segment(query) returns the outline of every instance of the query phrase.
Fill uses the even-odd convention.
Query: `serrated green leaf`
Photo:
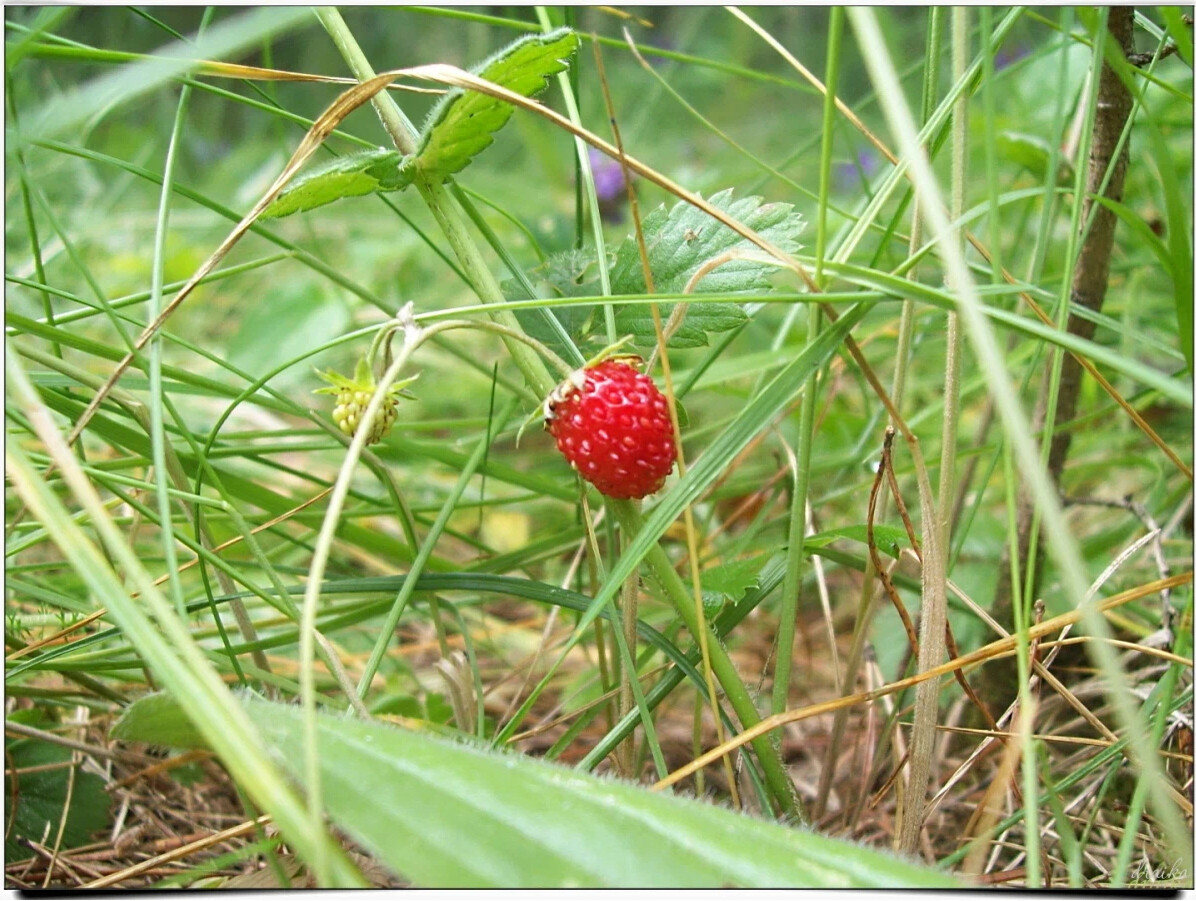
[[[599,283],[596,271],[596,258],[593,246],[579,247],[550,254],[544,262],[532,270],[532,274],[548,284],[557,295],[566,297],[581,296],[598,293],[592,288]]]
[[[583,343],[593,324],[594,304],[557,307],[550,311],[544,308],[515,310],[515,315],[526,333],[567,358],[570,354],[558,330],[547,318],[552,315],[576,346]],[[550,255],[545,262],[528,273],[531,280],[544,290],[538,296],[588,296],[599,293],[595,277],[587,279],[587,271],[595,262],[593,254],[583,249],[576,249]],[[531,299],[521,283],[513,279],[503,281],[501,287],[507,300]]]
[[[365,195],[381,191],[393,191],[400,190],[410,184],[414,175],[414,168],[396,151],[379,148],[342,156],[316,167],[295,178],[266,209],[259,218],[264,219],[278,218],[324,205],[344,197]]]
[[[660,293],[681,293],[693,275],[704,263],[729,250],[742,249],[761,259],[730,262],[713,271],[697,284],[695,291],[710,293],[760,292],[769,288],[769,279],[777,266],[763,262],[764,253],[729,228],[682,200],[666,213],[663,206],[648,215],[642,225],[656,291]],[[758,195],[734,200],[731,188],[709,197],[709,204],[749,227],[786,252],[795,253],[801,246],[797,239],[806,224],[791,204],[783,203],[764,204]],[[618,248],[611,272],[612,291],[616,294],[643,294],[645,286],[637,241],[630,235]]]
[[[510,103],[476,92],[455,88],[442,97],[428,117],[415,155],[409,158],[385,147],[344,156],[312,169],[294,180],[259,217],[268,220],[315,208],[345,197],[400,190],[411,184],[418,171],[435,180],[442,180],[464,168],[472,158],[492,142],[494,133],[504,126],[514,110]],[[533,96],[545,87],[550,76],[565,69],[579,42],[576,35],[565,28],[548,35],[530,35],[505,48],[473,70],[477,75],[524,96]]]
[[[336,824],[394,871],[421,887],[643,886],[904,887],[949,887],[954,882],[946,875],[878,850],[761,820],[691,799],[648,791],[637,785],[601,778],[531,758],[481,749],[374,722],[319,714],[317,728],[328,813]],[[302,712],[295,707],[243,696],[242,701],[266,740],[296,773],[303,732]]]
[[[723,253],[734,249],[753,254],[757,259],[735,260],[716,268],[695,285],[695,293],[766,292],[777,266],[763,261],[764,253],[732,230],[683,200],[668,211],[662,206],[643,219],[642,227],[656,293],[681,293],[701,266]],[[749,227],[781,249],[792,254],[801,248],[797,238],[806,223],[789,203],[764,203],[756,195],[735,200],[731,188],[711,196],[708,203]],[[690,347],[706,345],[708,331],[723,331],[743,325],[747,317],[737,305],[727,303],[690,306],[683,327],[674,334],[669,346]],[[645,294],[646,289],[637,241],[631,235],[619,246],[610,275],[613,295]],[[642,344],[656,342],[650,312],[642,307],[626,307],[618,309],[615,320],[620,332],[632,332]],[[661,305],[661,316],[666,320],[673,305]]]
[[[747,559],[731,561],[717,566],[704,569],[701,576],[703,587],[727,595],[732,601],[737,601],[743,597],[748,590],[758,585],[760,571],[769,560],[764,554]]]
[[[514,107],[505,101],[478,92],[454,88],[441,99],[429,114],[416,155],[416,165],[423,174],[432,180],[442,180],[463,169],[473,157],[493,142],[493,136],[511,117]],[[545,88],[549,77],[566,69],[579,43],[578,35],[567,29],[559,29],[544,35],[528,35],[511,44],[472,70],[478,76],[525,97],[533,96]]]
[[[708,617],[717,615],[726,604],[738,602],[752,588],[758,586],[760,571],[768,561],[767,555],[759,555],[748,559],[735,560],[716,566],[703,569],[701,575],[703,603]],[[692,583],[686,582],[692,588]]]
[[[748,316],[738,305],[731,303],[705,303],[689,306],[683,324],[675,331],[669,342],[670,348],[689,348],[707,346],[709,332],[723,332],[737,327],[748,321]],[[653,345],[656,341],[655,324],[649,307],[638,305],[619,307],[616,315],[616,328],[622,334],[632,334],[639,345]],[[663,326],[673,305],[661,304],[660,311]]]

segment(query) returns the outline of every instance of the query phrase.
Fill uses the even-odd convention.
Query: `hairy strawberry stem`
[[[802,822],[806,821],[806,814],[780,758],[777,747],[768,736],[760,736],[752,741],[768,786],[783,816]],[[708,648],[711,667],[743,728],[748,729],[762,721],[760,715],[726,650],[716,637],[712,636]],[[699,635],[698,617],[689,590],[674,569],[671,561],[659,545],[652,545],[645,558],[657,582],[691,634],[697,639]],[[643,528],[643,518],[632,501],[610,499],[607,504],[630,540]]]
[[[506,340],[519,342],[537,352],[561,374],[563,378],[568,378],[575,369],[543,343],[520,330],[497,322],[482,320],[442,320],[432,325],[422,329],[424,340],[427,336],[454,329],[476,329],[497,334]]]

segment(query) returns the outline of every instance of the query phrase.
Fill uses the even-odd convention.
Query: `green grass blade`
[[[7,443],[6,458],[10,478],[36,517],[53,530],[56,543],[144,656],[163,685],[179,700],[188,716],[242,784],[246,785],[291,841],[313,857],[318,846],[330,865],[326,874],[329,883],[347,886],[360,884],[360,877],[325,830],[311,830],[303,815],[301,803],[267,753],[249,719],[237,706],[182,622],[156,587],[113,523],[45,413],[17,361],[17,355],[9,349],[5,356],[9,391],[17,395],[18,403],[41,421],[40,437],[49,444],[76,498],[91,512],[93,527],[101,534],[105,547],[139,591],[148,611],[130,598],[128,590],[93,543],[71,519],[62,504],[33,469],[17,442]]]
[[[67,132],[95,114],[96,110],[107,110],[131,101],[170,80],[193,71],[201,60],[218,59],[255,46],[266,37],[280,35],[310,21],[310,15],[305,8],[263,8],[242,13],[223,20],[193,42],[175,42],[160,49],[154,56],[93,80],[62,95],[49,100],[15,137],[15,143],[21,144]]]

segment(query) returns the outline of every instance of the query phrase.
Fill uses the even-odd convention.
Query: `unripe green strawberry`
[[[358,361],[353,379],[331,370],[317,373],[330,383],[330,387],[317,389],[314,393],[331,394],[336,396],[337,401],[332,413],[332,418],[340,430],[350,436],[354,435],[363,419],[366,410],[375,392],[376,383],[367,361],[363,358]],[[414,381],[416,376],[392,384],[382,405],[374,419],[366,440],[367,445],[379,442],[388,434],[397,417],[398,400],[400,396],[411,397],[403,389]]]

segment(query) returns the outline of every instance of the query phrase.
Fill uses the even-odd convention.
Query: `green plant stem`
[[[904,429],[909,450],[915,461],[923,532],[922,541],[922,607],[917,662],[918,670],[923,672],[938,666],[945,656],[946,603],[946,566],[943,522],[924,466],[916,438]],[[910,737],[908,786],[904,805],[901,809],[896,847],[904,853],[915,853],[921,832],[938,718],[939,680],[927,680],[916,687],[914,715]],[[951,241],[957,254],[962,254],[957,235],[944,226],[937,234],[944,245]],[[864,36],[863,16],[855,16],[857,34]],[[888,98],[879,84],[882,103]],[[958,390],[958,376],[956,372],[954,390]],[[915,185],[921,194],[922,186],[915,179]],[[955,111],[957,120],[960,112],[956,105]],[[961,23],[956,18],[957,33]]]
[[[793,461],[794,481],[789,515],[787,564],[781,597],[780,613],[777,631],[777,651],[771,707],[774,716],[787,708],[791,680],[793,647],[805,560],[804,547],[807,507],[819,376],[816,372],[808,382],[802,400],[795,457]],[[822,287],[824,283],[823,267],[827,243],[827,207],[829,202],[836,94],[844,19],[841,8],[832,8],[827,39],[827,61],[823,107],[818,220],[815,253],[815,281]],[[821,323],[821,308],[812,304],[808,309],[807,348],[816,340]]]
[[[416,178],[415,185],[445,235],[459,262],[467,280],[479,298],[486,304],[505,300],[498,282],[482,258],[480,250],[469,235],[465,219],[443,183],[431,181],[421,175]],[[375,73],[348,27],[334,6],[317,9],[319,19],[344,57],[355,77],[362,81],[375,77]],[[388,92],[382,91],[372,101],[384,126],[400,152],[410,155],[417,151],[417,131]],[[504,339],[509,353],[530,387],[539,397],[547,396],[555,384],[543,362],[532,350],[516,342]],[[492,313],[493,320],[517,331],[522,330],[514,314],[506,310]]]
[[[315,8],[314,12],[345,60],[354,76],[363,82],[375,77],[376,73],[335,6]],[[398,150],[405,155],[413,155],[417,149],[418,131],[387,91],[383,90],[372,99],[372,103],[382,123]]]
[[[307,740],[304,749],[304,770],[307,782],[309,813],[313,820],[322,813],[322,800],[318,751],[316,747],[314,669],[315,618],[320,586],[333,539],[348,490],[349,479],[363,448],[369,427],[380,410],[388,389],[419,344],[440,332],[463,327],[477,327],[498,332],[505,338],[514,339],[503,326],[493,323],[475,323],[456,321],[442,322],[422,330],[411,321],[409,304],[403,328],[404,343],[401,351],[381,378],[363,415],[362,424],[353,437],[339,472],[313,553],[300,619],[300,689],[304,708]],[[371,658],[369,680],[373,675],[386,645],[380,642]],[[424,543],[416,562],[426,562],[434,543],[433,539]],[[401,595],[391,610],[396,622],[407,600]],[[519,333],[517,344],[529,353],[536,353],[527,343],[536,343]],[[475,468],[488,442],[483,442],[474,464]],[[361,692],[370,681],[363,679]],[[568,369],[558,358],[557,364]],[[462,479],[458,489],[465,487]]]
[[[510,400],[495,417],[494,424],[478,444],[462,468],[457,482],[448,495],[407,573],[403,585],[395,599],[378,633],[378,637],[360,677],[357,689],[358,696],[364,697],[373,681],[402,613],[415,589],[420,575],[469,481],[474,475],[495,435],[500,431],[512,413],[518,401],[517,397]]]
[[[485,303],[501,302],[505,300],[497,281],[481,257],[480,251],[469,236],[461,213],[442,184],[436,184],[417,179],[416,185],[436,220],[441,227],[477,296]],[[546,397],[551,392],[556,383],[540,358],[528,348],[508,338],[503,338],[509,353],[531,389],[540,397]],[[522,332],[520,324],[512,312],[503,310],[491,314],[494,321],[515,331]]]
[[[980,8],[979,13],[982,55],[983,112],[987,192],[990,199],[989,210],[990,234],[999,235],[998,223],[999,203],[993,202],[999,195],[995,155],[994,116],[993,55],[995,51],[990,42],[992,9]],[[1024,745],[1020,763],[1021,783],[1027,827],[1025,833],[1027,886],[1040,889],[1042,882],[1039,827],[1038,782],[1038,750],[1032,742]],[[1029,689],[1030,671],[1027,610],[1015,601],[1014,630],[1017,638],[1016,668],[1020,711],[1033,712],[1035,700]],[[1009,494],[1007,509],[1011,518],[1012,535],[1016,535],[1016,497],[1013,459],[1007,444],[1003,444],[1002,452],[992,463],[1003,462]],[[958,223],[963,207],[962,195],[964,172],[955,170],[956,164],[961,171],[967,156],[962,156],[957,165],[953,155],[952,218]],[[949,544],[954,517],[947,517],[946,512],[963,500],[954,501],[946,491],[946,468],[941,473],[940,503]],[[956,42],[953,55],[953,71],[961,71],[966,62],[961,37],[953,33]],[[1000,241],[994,241],[991,246],[993,283],[1000,281]],[[1032,732],[1032,717],[1026,716],[1017,719],[1027,731]],[[958,315],[953,313],[953,325],[958,330]]]
[[[185,604],[174,539],[166,459],[162,388],[162,336],[160,332],[152,339],[148,348],[150,399],[149,406],[150,434],[161,539],[170,592],[180,618],[185,616]],[[163,278],[172,186],[176,154],[190,95],[190,89],[184,85],[181,90],[164,165],[151,268],[151,292],[147,314],[150,321],[156,319],[161,310]],[[200,26],[200,32],[205,27],[212,11],[209,7]]]
[[[637,637],[639,580],[637,570],[633,572],[623,585],[621,609],[622,623],[622,633],[630,653],[620,670],[618,702],[618,716],[622,717],[631,711],[634,703],[633,683],[637,682],[639,677],[634,665]],[[633,731],[618,749],[620,768],[625,778],[634,780],[638,778],[635,768],[635,735]],[[624,548],[628,540],[624,536],[623,542]]]
[[[451,194],[456,199],[462,210],[502,260],[514,279],[518,282],[529,298],[536,298],[536,292],[525,272],[492,229],[460,185],[453,183],[450,187]],[[540,315],[578,367],[584,366],[585,360],[573,339],[550,308],[536,307],[532,313]]]
[[[422,337],[419,329],[413,326],[403,330],[403,348],[378,382],[342,461],[313,550],[300,615],[299,650],[299,678],[301,706],[303,710],[303,767],[308,814],[313,825],[323,818],[323,794],[317,731],[314,663],[316,620],[321,585],[354,470],[364,448],[368,434],[386,399],[388,390],[404,367]],[[322,864],[323,860],[314,860],[313,867]]]
[[[762,719],[724,646],[712,635],[709,644],[710,665],[724,693],[744,728],[751,728]],[[769,788],[783,815],[805,822],[806,814],[778,754],[778,749],[768,736],[761,736],[752,742]],[[695,640],[698,636],[698,621],[690,593],[660,545],[652,545],[645,558],[657,582]],[[631,501],[608,500],[608,507],[618,520],[628,540],[633,540],[643,526],[644,519]]]
[[[920,466],[918,472],[918,486],[922,516],[923,541],[922,560],[923,590],[917,666],[920,673],[938,665],[945,656],[946,602],[946,550],[949,540],[949,512],[954,482],[955,455],[959,401],[961,336],[956,312],[948,313],[946,371],[944,377],[944,401],[939,494],[937,502]],[[908,790],[901,814],[897,848],[906,853],[913,853],[919,844],[937,725],[940,683],[935,679],[918,684],[915,693],[915,708],[910,738]],[[961,92],[954,102],[953,117],[951,221],[958,224],[963,208],[964,173],[966,164],[966,93]],[[953,48],[953,77],[958,82],[966,71],[966,10],[957,6],[952,15]],[[956,224],[954,232],[939,235],[940,241],[953,243],[962,256],[962,236]]]
[[[34,470],[16,441],[6,446],[6,460],[12,483],[38,519],[52,529],[55,541],[165,686],[176,698],[233,775],[275,819],[286,838],[313,867],[321,884],[329,886],[364,886],[364,881],[322,825],[303,816],[302,804],[269,755],[248,716],[230,694],[187,629],[126,542],[73,456],[19,363],[19,355],[5,343],[7,389],[25,411],[58,466],[64,482],[90,515],[90,523],[121,567],[130,585],[123,584],[40,476]],[[137,603],[129,595],[130,586],[141,594]]]
[[[498,332],[501,336],[533,356],[536,351],[529,345],[538,343],[519,332],[518,340],[501,324],[449,320],[437,323],[425,329],[415,324],[410,303],[400,312],[400,326],[404,340],[400,351],[378,381],[342,461],[313,550],[300,616],[299,655],[300,693],[305,716],[304,772],[307,785],[309,813],[313,820],[322,815],[322,794],[317,746],[314,668],[315,623],[321,584],[354,469],[364,449],[369,430],[380,412],[388,391],[419,345],[440,332],[466,327],[477,327]],[[370,665],[376,670],[386,645],[380,641],[371,657]],[[401,592],[390,614],[396,622],[406,602]],[[434,540],[425,542],[417,559],[426,562],[431,553]],[[474,468],[479,464],[489,441],[483,441],[475,455]],[[368,687],[369,681],[363,679],[359,695]],[[464,489],[465,479],[458,482],[458,492]],[[556,358],[557,363],[568,371],[565,363]]]
[[[484,303],[504,300],[499,287],[469,236],[443,185],[417,178],[416,185],[444,232],[476,293]],[[753,742],[770,787],[783,813],[804,820],[804,814],[777,752],[766,737]],[[760,716],[725,651],[716,642],[711,649],[716,675],[741,721],[746,727],[759,722]],[[359,48],[353,53],[356,42],[335,9],[322,9],[319,14],[322,22],[342,51],[356,78],[365,80],[375,75]],[[548,395],[555,383],[541,359],[530,348],[510,340],[507,347],[531,387],[541,395]],[[668,563],[663,550],[657,545],[646,555],[662,584],[680,590],[680,613],[690,626],[692,634],[697,635],[695,616],[684,585]],[[643,524],[640,515],[625,502],[615,502],[612,506],[630,537],[638,533],[637,524]],[[401,130],[397,104],[387,95],[380,95],[379,108],[394,107],[394,113],[380,113],[393,138]],[[414,149],[414,140],[407,141],[405,146],[396,140],[396,146],[405,154]],[[495,318],[518,331],[518,321],[508,312],[511,322],[505,322],[501,313]],[[305,605],[304,614],[314,616],[314,599]]]
[[[869,555],[867,560],[852,640],[845,665],[841,683],[847,691],[855,682],[871,630],[877,581],[877,575]],[[943,9],[937,7],[928,10],[927,41],[923,77],[921,107],[923,127],[927,123],[935,108],[942,27]],[[902,304],[891,392],[892,403],[898,411],[902,407],[914,333],[913,300],[905,298]],[[836,771],[839,751],[850,711],[846,708],[835,713],[823,771],[820,777],[814,812],[815,819],[822,817]],[[911,217],[909,248],[910,267],[907,275],[911,282],[916,281],[918,253],[922,243],[922,219],[919,200],[915,193]],[[881,486],[876,521],[882,522],[887,518],[890,499],[886,483]],[[866,797],[862,794],[856,806],[855,817],[861,812]],[[840,253],[839,259],[846,259],[848,255]],[[895,429],[897,422],[889,421]]]
[[[460,211],[454,204],[444,184],[431,182],[418,176],[415,184],[448,240],[476,294],[485,304],[505,301],[498,284],[469,235]],[[556,384],[540,356],[523,342],[506,333],[503,338],[509,352],[531,389],[540,397],[547,396]],[[333,8],[323,8],[318,14],[357,78],[364,81],[375,74],[338,12]],[[400,152],[413,153],[416,147],[414,130],[391,97],[384,93],[375,98],[375,106]],[[502,309],[491,314],[496,323],[522,336],[522,329],[513,312]]]
[[[947,315],[946,362],[943,386],[943,415],[938,498],[938,508],[945,514],[952,509],[955,483],[955,463],[958,428],[962,340],[957,313],[950,311]],[[962,91],[955,100],[952,117],[952,144],[950,216],[957,229],[950,238],[958,244],[962,254],[963,234],[957,227],[964,211],[965,189],[967,165],[967,131],[968,93]],[[967,67],[967,7],[955,7],[952,11],[952,79],[957,82],[964,77]],[[950,544],[950,519],[944,514],[941,531],[941,540],[944,548]]]
[[[635,640],[629,642],[619,626],[613,600],[609,602],[610,612],[611,633],[615,648],[612,682],[616,679],[620,680],[620,690],[626,686],[635,705],[634,713],[630,710],[620,716],[635,716],[644,728],[645,743],[652,755],[658,773],[667,774],[668,768],[663,755],[651,716],[652,706],[649,705],[637,676],[637,661],[631,649],[637,645]],[[602,562],[588,501],[583,492],[581,500],[582,515],[591,573],[591,587],[596,586],[605,580],[606,574]],[[627,746],[633,746],[634,726],[627,734]],[[624,584],[638,586],[638,578],[629,578]],[[638,628],[638,618],[631,620],[632,628]],[[593,621],[597,628],[601,622],[600,618]],[[596,639],[602,634],[596,627]],[[629,620],[625,615],[622,623],[627,624]],[[601,644],[599,640],[599,652],[601,661]]]
[[[1076,160],[1089,160],[1101,83],[1105,42],[1109,11],[1101,9],[1099,26],[1094,35],[1093,57],[1089,72],[1088,89],[1083,101],[1085,113]],[[1055,440],[1055,424],[1060,402],[1061,381],[1066,354],[1056,348],[1051,355],[1050,373],[1042,394],[1041,411],[1039,419],[1042,438],[1041,453],[1044,464],[1051,473],[1051,458]],[[1084,226],[1083,216],[1090,202],[1080,203],[1078,196],[1073,203],[1057,315],[1059,331],[1068,330],[1072,292],[1080,289],[1073,282],[1073,275],[1079,262],[1077,248],[1082,246],[1081,230]],[[1023,597],[1012,601],[1030,607],[1036,589],[1039,571],[1039,536],[1042,525],[1041,514],[1027,496],[1022,503],[1030,512],[1028,531],[1024,526],[1022,531],[1027,534],[1026,543],[1020,547],[1025,556],[1023,575]],[[1074,177],[1077,188],[1088,176],[1084,170],[1096,165],[1094,160],[1091,165],[1082,169],[1078,166]],[[1106,211],[1109,220],[1114,218]]]
[[[579,136],[574,135],[574,143],[581,180],[581,187],[589,208],[591,231],[595,246],[595,253],[598,261],[604,261],[606,256],[605,243],[600,210],[587,145]],[[570,77],[576,70],[575,66],[556,75],[570,121],[577,126],[582,126],[580,111]],[[601,290],[604,296],[610,296],[611,292],[608,267],[603,263],[598,266]],[[536,13],[542,29],[546,34],[554,30],[547,9],[537,5]],[[616,339],[613,308],[608,305],[604,309],[609,340],[612,344]]]

